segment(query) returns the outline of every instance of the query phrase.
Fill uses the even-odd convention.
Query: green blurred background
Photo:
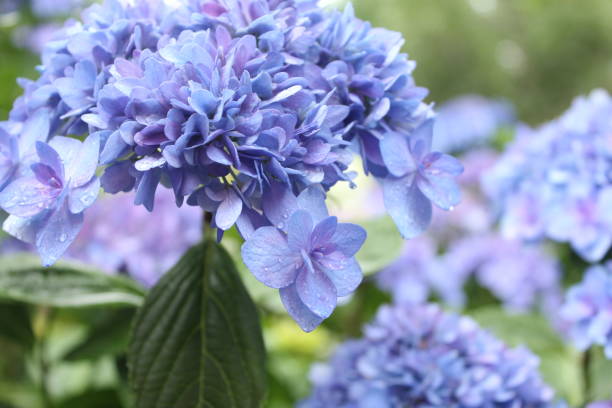
[[[418,84],[430,89],[429,101],[440,103],[459,95],[473,93],[496,98],[506,98],[515,105],[520,120],[534,125],[549,120],[564,111],[575,96],[599,87],[612,91],[612,0],[354,0],[357,15],[379,26],[401,31],[406,39],[405,51],[419,64],[414,75]],[[311,334],[304,334],[293,324],[279,305],[276,294],[244,275],[265,316],[264,323],[267,347],[270,351],[269,364],[271,393],[268,407],[289,407],[308,391],[307,371],[313,360],[326,358],[334,344],[348,336],[358,336],[363,322],[369,320],[377,306],[389,299],[367,281],[349,304],[340,308],[322,328]],[[50,390],[57,400],[63,400],[59,407],[98,407],[111,408],[128,405],[129,396],[125,386],[125,364],[116,344],[124,345],[126,328],[117,329],[116,338],[112,339],[114,358],[109,357],[108,345],[99,342],[74,352],[76,346],[91,336],[95,321],[101,321],[102,327],[114,318],[112,311],[94,314],[59,311],[47,343],[51,350]],[[38,57],[14,45],[15,30],[39,22],[31,15],[0,15],[0,120],[6,119],[13,99],[21,93],[14,79],[19,76],[34,78]],[[36,352],[25,361],[19,349],[0,340],[0,407],[36,408],[40,401],[31,395],[37,387]],[[579,386],[574,367],[579,357],[553,339],[555,347],[549,360],[557,363],[545,370],[564,378],[554,379],[557,385],[566,385],[564,395],[574,402],[583,399],[575,390]],[[517,343],[525,342],[538,352],[538,343],[550,336],[540,320],[524,322],[523,332],[517,321],[505,320],[506,340]],[[32,329],[37,334],[46,323],[48,311],[29,310],[33,318]],[[486,315],[492,329],[504,319],[498,315]],[[326,2],[337,7],[345,2],[331,0]],[[383,252],[389,248],[383,238]],[[384,238],[387,229],[377,235]],[[369,227],[381,228],[379,223]]]

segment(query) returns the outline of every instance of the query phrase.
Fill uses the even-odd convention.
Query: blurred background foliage
[[[405,51],[418,62],[415,77],[418,84],[430,89],[429,100],[440,104],[456,96],[468,93],[507,99],[515,105],[519,120],[536,125],[560,114],[575,96],[599,87],[612,90],[612,0],[353,0],[357,15],[379,26],[401,31],[406,39]],[[43,398],[52,398],[56,407],[129,407],[123,348],[133,310],[71,312],[59,310],[52,312],[52,327],[48,327],[50,310],[2,304],[0,308],[0,327],[13,327],[16,316],[29,315],[30,325],[0,332],[0,407],[31,408],[47,406]],[[305,334],[288,318],[275,292],[256,282],[250,274],[244,272],[245,281],[262,312],[266,343],[269,350],[269,407],[290,407],[309,390],[307,374],[312,361],[325,359],[337,343],[351,336],[359,336],[363,322],[370,320],[378,306],[389,301],[389,295],[379,290],[369,277],[355,295],[314,333]],[[506,316],[498,306],[482,308],[492,297],[479,293],[472,296],[468,313],[511,344],[528,344],[542,359],[545,378],[575,405],[582,400],[577,353],[560,342],[543,321],[536,317]],[[21,27],[37,24],[37,18],[27,13],[0,15],[0,121],[5,119],[13,101],[21,92],[15,80],[18,76],[33,78],[39,57],[15,44]],[[373,221],[369,224],[370,240],[362,262],[371,273],[393,259],[401,247],[401,241],[392,224]],[[41,371],[47,370],[47,397],[38,395]],[[225,243],[234,254],[238,254],[239,239],[235,236]],[[602,370],[602,363],[593,365],[593,370]],[[334,6],[344,1],[328,1]],[[600,393],[606,393],[607,382]]]

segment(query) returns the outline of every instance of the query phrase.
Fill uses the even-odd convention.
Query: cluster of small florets
[[[568,242],[581,257],[590,262],[600,261],[612,244],[612,218],[609,209],[612,204],[611,173],[612,153],[609,137],[612,127],[612,100],[606,92],[599,90],[586,97],[576,99],[571,108],[558,119],[535,130],[524,127],[518,131],[516,139],[485,181],[486,189],[500,204],[502,216],[501,225],[505,234],[527,240],[534,240],[546,237],[559,242]]]
[[[561,315],[568,327],[570,335],[579,349],[585,350],[594,345],[603,346],[607,357],[612,359],[612,264],[607,264],[603,266],[593,266],[586,273],[582,282],[568,290],[564,304],[561,310]]]
[[[340,408],[359,407],[517,407],[534,408],[553,407],[553,391],[542,380],[538,372],[539,359],[525,348],[510,348],[482,329],[471,319],[444,312],[434,305],[382,307],[375,322],[366,328],[364,338],[342,344],[327,364],[315,366],[311,374],[314,389],[311,396],[301,404],[301,408],[336,407]]]
[[[86,10],[83,24],[73,22],[44,49],[40,79],[20,82],[25,90],[0,132],[0,206],[11,215],[3,227],[11,234],[36,246],[46,266],[53,263],[65,252],[82,227],[85,210],[95,202],[100,188],[109,193],[135,191],[135,202],[151,210],[158,185],[173,189],[176,203],[199,206],[210,213],[219,238],[235,224],[249,245],[242,250],[247,265],[262,282],[280,289],[290,313],[306,328],[330,315],[337,298],[355,289],[361,272],[353,257],[365,238],[362,229],[338,224],[323,211],[326,192],[338,182],[353,182],[348,167],[355,151],[362,157],[365,170],[384,183],[386,207],[405,237],[414,237],[430,224],[432,203],[447,210],[459,202],[459,191],[454,179],[463,169],[453,157],[432,151],[433,112],[423,101],[427,91],[415,86],[411,74],[415,64],[399,51],[403,43],[400,34],[374,28],[355,17],[350,6],[343,12],[324,10],[310,0],[241,0],[189,1],[172,10],[161,1],[145,1],[129,7],[112,0]],[[271,234],[300,257],[264,265],[249,254],[268,238]],[[295,243],[294,231],[302,241]],[[264,226],[268,232],[255,233]]]

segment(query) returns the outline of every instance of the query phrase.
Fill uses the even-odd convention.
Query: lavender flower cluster
[[[382,308],[373,324],[367,327],[363,339],[350,341],[340,346],[328,364],[315,366],[311,374],[314,389],[311,396],[300,404],[301,408],[348,407],[445,407],[514,407],[535,408],[554,407],[554,393],[542,380],[538,372],[539,359],[525,348],[509,348],[468,318],[446,313],[434,305],[423,305],[418,307],[395,306]]]
[[[585,350],[594,345],[599,345],[603,346],[607,357],[612,359],[612,264],[593,266],[586,272],[582,282],[568,290],[565,302],[561,310],[561,316],[568,325],[570,335],[579,349]]]
[[[502,229],[507,236],[528,240],[537,240],[545,237],[560,242],[568,242],[585,261],[594,262],[601,260],[612,245],[612,219],[610,209],[612,205],[612,147],[609,136],[612,129],[612,99],[605,91],[597,90],[588,96],[576,99],[570,109],[559,118],[537,129],[522,128],[518,131],[516,139],[496,166],[485,179],[485,189],[500,205]]]
[[[399,51],[403,43],[400,34],[373,27],[355,17],[350,6],[343,12],[323,10],[312,0],[186,0],[173,10],[160,1],[148,1],[129,6],[110,0],[84,11],[83,23],[71,23],[43,52],[40,78],[35,81],[21,80],[25,93],[18,99],[0,134],[0,206],[11,215],[4,224],[5,231],[36,246],[45,265],[53,264],[68,248],[82,227],[85,211],[94,203],[101,188],[108,193],[135,191],[135,203],[152,210],[158,185],[173,189],[177,205],[199,206],[210,213],[219,238],[234,224],[247,241],[242,252],[247,266],[263,283],[279,289],[290,314],[309,331],[333,311],[338,296],[349,294],[360,282],[361,271],[353,256],[366,238],[363,229],[328,218],[324,202],[327,191],[339,181],[351,183],[353,175],[347,170],[355,152],[361,156],[365,171],[382,181],[386,206],[405,238],[419,235],[431,222],[432,203],[447,210],[458,204],[460,193],[454,178],[463,171],[460,163],[450,156],[432,150],[433,111],[422,101],[428,92],[416,86],[411,74],[416,64]],[[273,243],[275,256],[262,257]]]

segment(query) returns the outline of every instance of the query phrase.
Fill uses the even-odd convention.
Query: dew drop
[[[59,237],[59,241],[62,243],[64,243],[67,239],[67,235],[66,233],[62,233]]]
[[[448,211],[454,211],[455,207],[454,206],[450,206]]]
[[[281,223],[280,223],[277,225],[278,229],[283,229],[285,225],[284,224],[282,221]]]

